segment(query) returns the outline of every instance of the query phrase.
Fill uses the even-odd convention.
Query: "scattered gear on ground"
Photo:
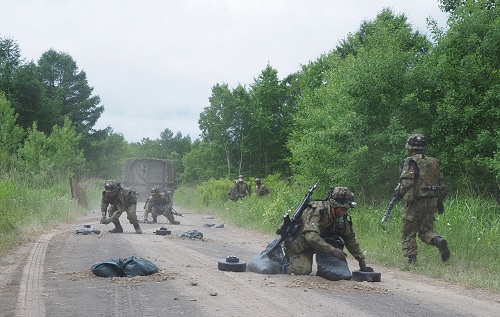
[[[181,237],[183,238],[196,239],[203,239],[203,233],[200,232],[196,230],[192,230],[182,233]]]

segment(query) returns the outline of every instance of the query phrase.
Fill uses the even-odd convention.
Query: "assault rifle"
[[[184,216],[180,213],[179,213],[172,207],[169,208],[168,204],[167,205],[163,205],[161,206],[152,202],[151,202],[153,206],[160,210],[162,215],[166,213],[168,209],[170,209],[170,212],[177,216]]]
[[[264,253],[270,258],[274,257],[273,256],[273,252],[285,241],[291,240],[295,238],[301,227],[302,223],[301,217],[303,212],[309,204],[311,196],[317,184],[313,184],[315,185],[310,186],[306,194],[294,213],[291,219],[288,213],[285,214],[282,225],[277,229],[276,233],[282,237],[276,240],[269,244]]]
[[[401,187],[401,183],[398,183],[397,188],[396,186],[395,191],[393,197],[389,203],[385,210],[385,214],[381,221],[381,223],[383,223],[387,221],[391,213],[393,208],[397,203],[403,196],[402,196],[400,191]]]
[[[183,217],[182,213],[178,213],[173,207],[171,208],[174,215],[178,216]]]

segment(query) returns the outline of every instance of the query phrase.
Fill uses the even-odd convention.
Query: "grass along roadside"
[[[0,254],[4,254],[15,246],[34,239],[50,229],[51,227],[61,223],[68,222],[88,212],[87,209],[79,205],[71,196],[69,184],[57,184],[49,188],[41,189],[35,189],[23,184],[15,183],[7,179],[0,179],[0,216],[2,220],[0,223]],[[90,199],[94,201],[94,206],[98,191],[97,186],[92,182],[88,182],[85,187]]]
[[[358,240],[369,264],[375,266],[383,266],[415,271],[424,275],[471,287],[484,289],[500,293],[500,269],[497,258],[500,251],[500,207],[493,201],[477,198],[457,196],[449,197],[445,202],[446,211],[443,215],[436,215],[435,231],[447,240],[451,253],[451,259],[445,263],[441,261],[438,249],[418,240],[418,265],[410,268],[402,255],[400,238],[402,205],[398,204],[394,209],[389,221],[382,226],[380,222],[383,215],[385,206],[366,206],[358,202],[358,206],[350,212]],[[272,181],[270,197],[260,198],[253,196],[234,202],[226,199],[229,180],[212,180],[195,188],[181,187],[175,194],[175,204],[201,213],[209,213],[219,216],[227,222],[240,227],[273,234],[281,222],[284,212],[293,213],[305,193],[277,181]],[[270,182],[263,181],[266,185]]]

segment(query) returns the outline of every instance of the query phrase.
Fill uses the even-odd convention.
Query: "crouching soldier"
[[[136,233],[141,234],[142,232],[137,218],[136,211],[137,202],[136,193],[132,190],[127,188],[121,187],[120,183],[113,180],[107,180],[105,184],[105,189],[103,192],[101,203],[101,208],[102,218],[100,222],[102,224],[109,224],[111,221],[116,227],[108,232],[113,233],[122,233],[123,229],[120,223],[119,218],[124,210],[127,214],[127,218],[131,224],[133,224]]]
[[[285,269],[285,273],[300,275],[308,275],[312,272],[313,256],[316,252],[317,262],[320,255],[334,256],[340,261],[345,273],[339,278],[328,278],[331,279],[350,279],[351,275],[348,269],[346,259],[346,255],[343,251],[344,246],[357,259],[361,271],[373,271],[373,269],[366,266],[365,258],[356,239],[351,220],[347,213],[349,209],[354,207],[356,204],[353,200],[354,194],[346,187],[335,187],[330,190],[328,200],[312,201],[304,211],[301,218],[303,223],[302,227],[297,237],[292,241],[284,246],[285,256],[289,263]],[[320,270],[318,262],[318,276]]]
[[[148,221],[148,215],[151,214],[152,216],[152,223],[157,223],[157,219],[158,215],[162,215],[166,217],[171,224],[180,224],[180,222],[174,219],[174,213],[172,207],[172,201],[169,195],[161,192],[158,187],[153,187],[150,192],[150,196],[148,198],[144,207],[144,222],[147,223]]]

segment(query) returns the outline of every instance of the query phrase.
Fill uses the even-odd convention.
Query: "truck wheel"
[[[236,256],[229,256],[225,258],[227,259],[220,259],[218,262],[218,269],[224,271],[242,272],[246,271],[246,263],[244,262],[240,262],[238,257]]]
[[[357,270],[353,271],[352,272],[352,280],[362,282],[362,281],[373,282],[380,282],[381,280],[381,273],[375,272],[364,272]]]

